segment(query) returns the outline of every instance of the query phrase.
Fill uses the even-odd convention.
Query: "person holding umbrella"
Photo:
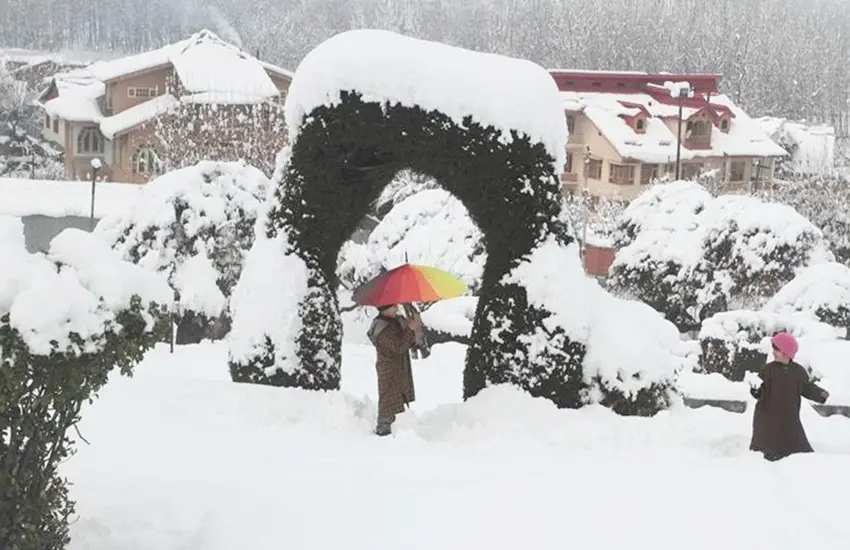
[[[762,453],[767,460],[776,461],[792,454],[813,452],[800,419],[801,397],[820,403],[825,403],[830,394],[812,382],[805,368],[793,361],[798,351],[798,342],[791,333],[781,332],[774,335],[771,340],[774,360],[764,366],[759,374],[761,385],[751,385],[751,394],[757,401],[754,412],[752,436],[750,450]]]
[[[370,280],[353,292],[352,300],[359,305],[376,307],[379,313],[366,333],[377,351],[376,365],[378,384],[378,417],[375,433],[380,436],[389,435],[396,416],[415,400],[415,394],[411,364],[411,350],[419,348],[424,359],[428,354],[427,345],[420,316],[413,304],[419,302],[433,302],[462,295],[468,290],[466,285],[448,273],[436,268],[405,263]],[[400,315],[402,306],[408,312],[407,318]]]
[[[415,390],[412,372],[410,350],[417,340],[422,340],[422,325],[418,316],[407,319],[399,315],[399,308],[395,303],[378,307],[379,314],[373,321],[367,334],[377,351],[376,365],[378,385],[378,415],[375,433],[379,436],[389,435],[396,415],[400,413],[415,400]]]

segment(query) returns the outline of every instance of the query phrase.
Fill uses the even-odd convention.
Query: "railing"
[[[561,179],[562,183],[574,183],[578,182],[578,174],[570,173],[562,173],[561,175]]]

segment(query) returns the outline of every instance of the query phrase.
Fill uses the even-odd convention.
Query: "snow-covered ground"
[[[79,518],[72,526],[72,550],[205,550],[305,548],[436,549],[564,548],[567,544],[594,548],[699,549],[734,548],[759,549],[840,548],[850,537],[845,510],[838,500],[850,492],[850,421],[842,417],[822,418],[805,406],[803,419],[817,453],[769,463],[747,451],[751,417],[708,408],[697,410],[678,408],[651,419],[618,417],[596,406],[577,411],[558,411],[548,401],[534,400],[508,388],[491,388],[468,402],[461,403],[463,345],[438,345],[429,359],[414,364],[419,402],[398,420],[394,438],[371,436],[376,397],[372,349],[352,339],[344,347],[343,391],[329,394],[230,383],[223,343],[181,347],[171,356],[166,345],[151,351],[132,379],[114,377],[94,404],[84,410],[80,431],[89,440],[61,470],[72,480]]]

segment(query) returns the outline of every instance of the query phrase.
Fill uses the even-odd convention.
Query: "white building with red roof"
[[[562,180],[568,190],[587,188],[591,195],[634,197],[655,179],[667,175],[675,178],[678,155],[681,178],[688,178],[713,170],[731,189],[740,189],[772,180],[775,159],[786,155],[785,150],[773,141],[756,122],[719,90],[720,75],[661,74],[551,70],[563,97],[570,134],[567,147],[568,157]]]

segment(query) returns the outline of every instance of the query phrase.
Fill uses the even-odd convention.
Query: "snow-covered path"
[[[839,548],[850,538],[843,498],[850,493],[850,420],[839,418],[823,419],[807,410],[804,420],[818,453],[770,464],[746,451],[750,417],[713,410],[677,410],[652,419],[620,419],[602,410],[560,411],[505,388],[493,388],[467,403],[459,404],[462,346],[439,346],[430,360],[415,365],[420,402],[415,411],[400,418],[395,438],[378,439],[370,435],[375,407],[372,401],[374,378],[369,348],[347,343],[343,393],[323,394],[228,383],[223,345],[181,347],[173,357],[162,347],[151,353],[132,379],[115,378],[84,415],[81,431],[90,442],[62,470],[72,481],[80,519],[72,526],[72,550],[205,550],[305,548],[437,549],[563,548],[571,543],[599,548],[705,549],[728,548],[762,549]]]

